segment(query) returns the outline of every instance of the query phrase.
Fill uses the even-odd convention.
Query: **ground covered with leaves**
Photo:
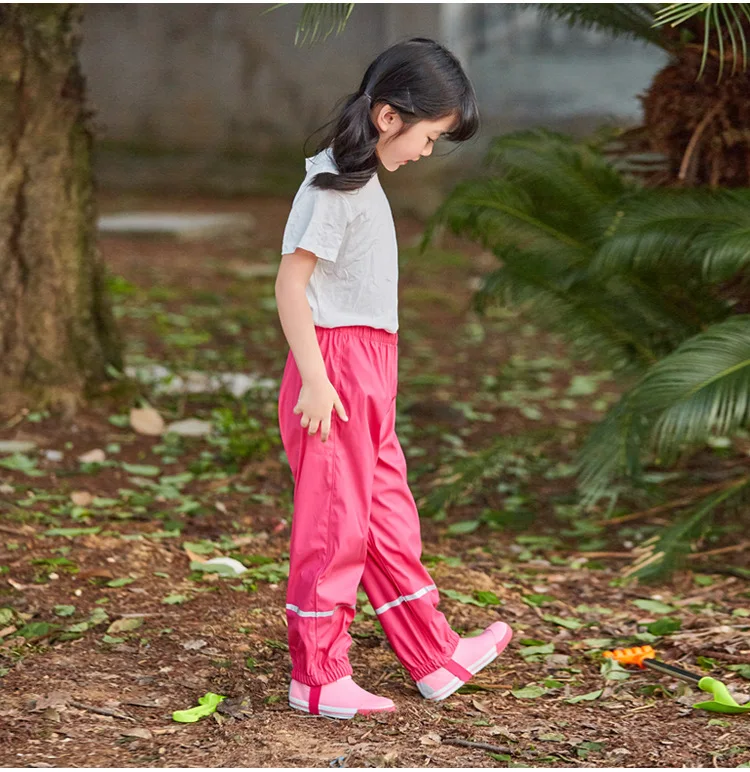
[[[609,373],[573,357],[561,337],[548,334],[523,314],[500,308],[479,320],[469,304],[478,279],[495,261],[474,246],[450,240],[419,254],[420,223],[400,218],[401,271],[400,390],[397,425],[416,498],[423,510],[424,559],[441,591],[441,609],[462,635],[478,631],[499,617],[512,625],[515,634],[508,650],[469,685],[440,705],[424,702],[396,660],[364,594],[353,625],[351,658],[357,682],[396,701],[397,713],[342,722],[295,713],[286,704],[289,668],[284,607],[292,500],[291,479],[278,436],[276,397],[287,349],[276,315],[273,284],[288,200],[177,201],[104,198],[104,211],[139,209],[252,213],[257,222],[254,231],[197,240],[110,236],[100,238],[133,378],[117,380],[69,423],[46,413],[23,413],[0,428],[0,440],[34,443],[0,453],[0,661],[4,698],[0,707],[0,760],[5,766],[594,767],[750,766],[749,716],[725,716],[692,708],[704,695],[667,676],[615,666],[601,655],[608,648],[652,644],[665,661],[724,680],[741,702],[750,690],[750,588],[746,579],[746,518],[730,519],[695,546],[687,566],[659,584],[640,585],[625,575],[639,545],[670,521],[674,511],[720,481],[730,451],[714,447],[668,475],[652,471],[652,489],[610,513],[577,514],[572,460],[587,430],[617,397],[620,387]],[[190,725],[173,721],[172,712],[193,706],[207,691],[226,696],[216,713]],[[206,564],[218,555],[232,557],[248,568],[239,576]],[[450,487],[480,458],[481,472],[467,491]],[[239,373],[223,391],[200,391],[212,375]],[[196,436],[163,428],[190,419]],[[494,446],[491,462],[474,455]]]

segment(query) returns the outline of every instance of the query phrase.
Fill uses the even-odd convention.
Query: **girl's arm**
[[[281,325],[303,381],[311,383],[327,379],[327,375],[314,327],[311,309],[307,300],[305,291],[318,259],[315,254],[298,247],[294,253],[282,256],[275,286],[275,294]]]
[[[297,247],[294,253],[283,255],[277,276],[275,287],[277,307],[282,328],[293,355],[302,379],[302,388],[298,403],[294,410],[297,414],[302,413],[301,426],[308,427],[309,434],[315,434],[320,426],[322,440],[326,441],[330,431],[331,411],[335,408],[342,420],[348,420],[339,396],[330,382],[317,339],[311,309],[307,300],[305,291],[318,259],[314,253]]]

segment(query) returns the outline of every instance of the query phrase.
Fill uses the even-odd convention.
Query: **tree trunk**
[[[96,216],[91,167],[92,138],[87,123],[84,82],[78,63],[82,6],[67,4],[0,4],[0,418],[7,418],[23,408],[50,409],[71,418],[96,386],[106,380],[108,364],[122,371],[121,343],[106,294],[106,269],[96,247]]]
[[[724,61],[724,73],[719,81],[719,60],[712,51],[701,79],[696,80],[700,67],[701,47],[686,48],[681,55],[659,72],[642,100],[644,111],[644,127],[651,149],[664,154],[668,160],[667,184],[680,186],[747,187],[750,183],[750,71],[731,73],[731,61]]]

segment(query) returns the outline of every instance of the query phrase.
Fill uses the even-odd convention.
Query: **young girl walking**
[[[475,92],[457,59],[441,45],[429,39],[414,38],[388,48],[368,66],[358,91],[349,97],[316,155],[306,160],[306,176],[293,201],[283,237],[282,258],[276,282],[276,298],[281,325],[290,348],[281,384],[278,409],[281,435],[295,484],[286,611],[292,668],[289,705],[304,712],[336,718],[396,710],[393,701],[366,691],[354,682],[348,656],[358,585],[362,584],[392,648],[425,698],[444,700],[505,649],[513,632],[500,620],[475,637],[460,638],[438,609],[439,591],[422,564],[419,515],[408,485],[405,457],[395,432],[398,353],[397,279],[398,263],[396,235],[390,207],[377,175],[381,166],[390,172],[430,154],[439,136],[458,143],[472,137],[479,127]]]

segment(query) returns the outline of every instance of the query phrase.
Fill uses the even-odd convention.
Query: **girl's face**
[[[436,120],[422,120],[409,126],[401,135],[396,137],[397,132],[405,125],[398,113],[388,105],[377,104],[372,109],[372,118],[380,134],[376,149],[380,161],[387,170],[393,172],[410,161],[416,161],[431,154],[435,141],[444,133],[450,130],[455,123],[456,117],[452,115]]]

